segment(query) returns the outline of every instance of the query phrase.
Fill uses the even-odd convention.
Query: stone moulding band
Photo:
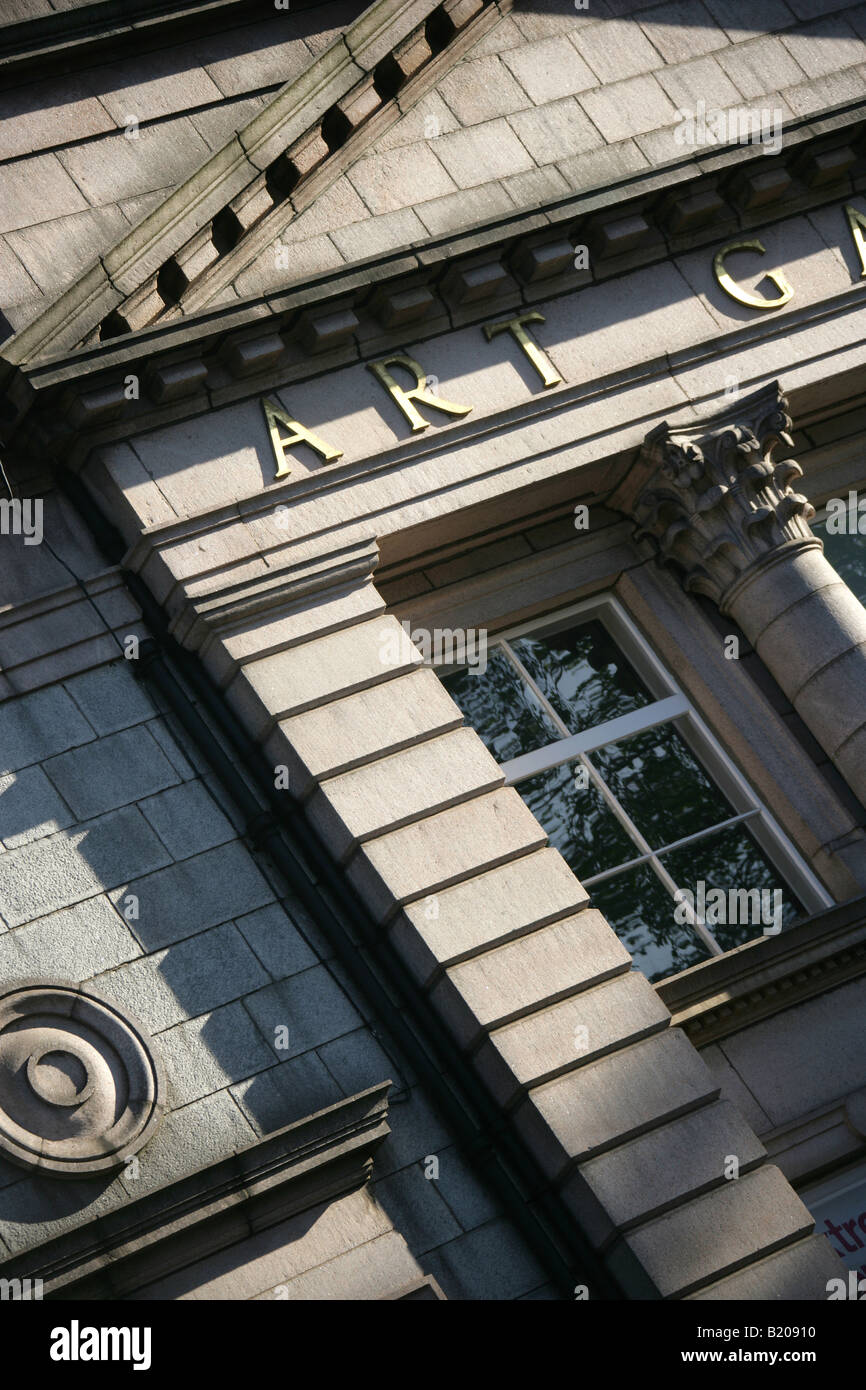
[[[47,1296],[62,1290],[62,1297],[119,1297],[145,1285],[153,1276],[156,1250],[160,1278],[182,1268],[206,1251],[220,1250],[324,1201],[331,1201],[362,1186],[371,1175],[373,1155],[389,1133],[387,1098],[392,1082],[384,1082],[283,1128],[217,1162],[128,1203],[102,1217],[3,1263],[4,1278],[27,1270],[27,1277],[42,1277]]]
[[[341,150],[353,134],[388,106],[394,120],[402,114],[394,99],[405,83],[430,66],[486,11],[492,20],[498,13],[491,0],[376,0],[295,80],[288,83],[215,154],[97,262],[35,322],[18,335],[16,346],[27,358],[46,351],[60,334],[69,347],[139,329],[176,309],[203,282],[209,284],[240,256],[254,254],[265,226],[271,238],[300,207],[295,196],[326,164],[336,178]]]

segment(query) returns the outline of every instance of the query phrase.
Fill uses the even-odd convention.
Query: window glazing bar
[[[558,742],[522,755],[501,765],[508,785],[562,764],[610,743],[614,743],[689,713],[689,704],[683,695],[674,695],[574,735],[570,734]]]
[[[501,647],[555,724],[567,736],[560,743],[535,751],[548,759],[555,750],[587,738],[595,748],[613,740],[608,735],[598,738],[602,731],[628,725],[631,733],[691,712],[688,702],[683,695],[674,695],[578,735],[571,735],[557,713],[507,642],[502,640]],[[584,751],[578,751],[576,757],[586,769],[590,779],[620,824],[642,853],[642,857],[650,866],[671,896],[673,911],[673,898],[677,885],[665,868],[659,861],[654,851]],[[698,921],[696,914],[686,905],[686,911],[693,929],[714,956],[723,954],[723,950],[704,924]],[[667,704],[673,711],[635,728],[635,716],[645,716]],[[502,766],[508,780],[508,769],[536,756],[529,753]],[[561,757],[554,753],[554,760],[545,766],[554,766],[570,759],[567,754]]]
[[[660,848],[656,852],[659,856],[667,853],[760,815],[760,810],[757,806],[747,811],[740,813],[690,835],[686,836]]]
[[[584,886],[588,887],[648,861],[655,855],[660,857],[672,851],[715,834],[760,815],[759,809],[755,808],[729,818],[703,830],[627,861],[622,864],[581,880]]]
[[[502,639],[498,644],[525,684],[530,688],[548,716],[565,740],[571,737],[571,732],[556,711],[507,641]],[[516,759],[512,762],[520,761]]]

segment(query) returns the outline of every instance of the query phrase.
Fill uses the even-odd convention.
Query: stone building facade
[[[3,500],[0,706],[0,1278],[42,1280],[45,1297],[108,1299],[826,1299],[839,1276],[866,1264],[866,1066],[860,1041],[866,967],[866,379],[866,5],[796,1],[381,0],[293,6],[133,2],[112,22],[104,5],[19,0],[0,28],[0,271]]]

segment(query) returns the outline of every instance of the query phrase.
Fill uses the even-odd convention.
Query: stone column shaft
[[[860,800],[866,802],[866,609],[816,546],[783,555],[777,574],[775,565],[760,570],[731,597],[724,609],[738,624],[796,710]]]

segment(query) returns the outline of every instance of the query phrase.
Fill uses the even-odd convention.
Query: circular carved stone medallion
[[[110,1172],[146,1143],[153,1133],[164,1109],[164,1084],[151,1041],[143,1028],[112,1005],[72,983],[26,982],[0,991],[0,1151],[15,1162],[45,1174],[83,1177]]]

